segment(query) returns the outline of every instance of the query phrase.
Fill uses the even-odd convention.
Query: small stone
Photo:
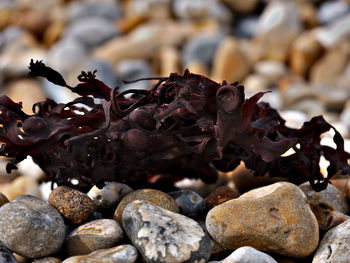
[[[308,121],[308,116],[304,113],[300,111],[292,110],[284,111],[280,112],[281,117],[286,121],[285,124],[288,127],[292,128],[297,129],[301,128],[306,121]]]
[[[346,14],[350,11],[350,7],[349,3],[346,3],[346,1],[324,1],[320,6],[318,10],[318,18],[321,23],[328,23]]]
[[[238,38],[246,38],[250,39],[253,38],[256,33],[256,30],[258,22],[259,17],[257,16],[249,16],[241,19],[237,24],[236,30],[236,34]]]
[[[138,255],[136,248],[131,245],[121,245],[116,247],[105,249],[98,250],[91,253],[87,255],[70,257],[64,260],[62,263],[107,263],[105,262],[112,263],[132,263],[136,262]]]
[[[304,77],[307,76],[308,73],[313,64],[318,60],[323,51],[323,48],[319,42],[315,38],[312,34],[308,33],[304,33],[297,37],[293,42],[291,47],[290,56],[290,65],[292,70],[294,74]]]
[[[259,92],[264,91],[268,91],[269,83],[269,82],[265,77],[254,73],[249,75],[241,82],[244,83],[245,91],[245,92],[247,95],[247,97],[251,96]]]
[[[203,34],[196,35],[189,39],[185,44],[183,48],[182,59],[182,63],[185,68],[190,64],[196,62],[200,62],[208,68],[211,68],[212,62],[214,58],[217,49],[219,45],[222,41],[224,37],[222,34],[214,33],[205,33]]]
[[[141,15],[151,19],[166,19],[170,17],[171,15],[171,0],[132,0],[127,2],[126,9],[126,17],[135,16],[133,15],[139,16]]]
[[[0,207],[5,204],[8,203],[9,203],[9,201],[7,197],[2,193],[0,191]]]
[[[175,201],[172,197],[161,191],[153,189],[140,189],[130,193],[123,198],[118,205],[115,211],[113,218],[119,222],[119,224],[122,224],[122,215],[124,210],[127,205],[133,201],[138,200],[148,201],[153,203],[163,208],[173,212],[178,213],[179,212],[179,208]]]
[[[86,194],[91,198],[96,208],[97,209],[104,209],[115,208],[116,206],[122,198],[133,191],[128,185],[116,182],[105,182],[105,186],[104,187],[100,189],[96,186],[92,187],[90,191]]]
[[[34,260],[33,263],[61,263],[62,261],[60,259],[52,257],[44,257],[46,258],[42,258]]]
[[[115,220],[109,219],[101,219],[86,223],[80,226],[74,230],[66,237],[65,242],[66,250],[69,256],[82,255],[88,254],[96,250],[109,248],[114,246],[121,242],[124,238],[124,234],[122,229],[120,225]]]
[[[347,202],[346,198],[336,187],[331,184],[328,184],[327,188],[319,192],[315,192],[312,188],[309,182],[305,182],[299,186],[300,188],[305,194],[309,202],[311,209],[315,215],[317,219],[319,226],[320,230],[328,230],[343,222],[338,220],[347,220],[346,216],[342,216],[337,214],[347,214],[349,211],[349,206]],[[339,213],[333,213],[337,211]]]
[[[37,181],[34,179],[30,177],[26,176],[19,176],[10,183],[2,184],[0,184],[0,192],[1,192],[11,201],[20,196],[27,194],[41,198],[41,194],[39,186]]]
[[[28,8],[24,9],[18,9],[13,12],[12,17],[16,17],[13,20],[13,24],[15,24],[23,28],[24,28],[33,34],[37,36],[41,36],[49,24],[50,23],[48,11],[46,10],[40,10],[32,8]]]
[[[159,55],[160,73],[161,76],[168,76],[172,73],[180,73],[179,65],[180,61],[180,56],[179,52],[175,47],[167,46],[166,47],[162,47],[159,51]]]
[[[324,236],[319,245],[315,253],[312,263],[335,262],[348,262],[350,255],[350,219],[346,221],[328,231]]]
[[[65,186],[61,186],[54,189],[51,193],[49,197],[48,203],[57,209],[67,221],[71,224],[80,224],[86,222],[93,213],[95,208],[93,203],[91,199],[85,194],[75,189],[70,188]]]
[[[244,246],[237,249],[226,258],[216,263],[248,263],[252,262],[257,263],[277,263],[277,261],[267,254],[259,251],[252,247],[248,246]],[[208,262],[211,263],[215,263],[213,262]]]
[[[66,29],[63,35],[64,38],[69,38],[73,39],[77,41],[84,47],[89,50],[90,50],[117,36],[118,34],[115,26],[113,22],[101,17],[85,17],[80,19],[69,24]]]
[[[36,197],[28,195],[24,195],[17,198],[13,201],[4,205],[0,209],[0,241],[12,251],[22,256],[30,258],[44,257],[53,254],[59,250],[64,240],[65,230],[64,222],[60,214],[52,207],[43,201]]]
[[[243,0],[222,0],[222,2],[223,2],[229,6],[232,10],[237,12],[240,13],[249,13],[253,12],[256,8],[259,2],[258,0],[247,0],[249,1]]]
[[[210,253],[210,239],[206,233],[197,222],[189,218],[162,208],[150,202],[137,200],[127,205],[123,213],[123,223],[124,229],[129,238],[134,245],[141,253],[145,262],[205,262],[209,259]]]
[[[59,40],[63,33],[65,29],[66,25],[64,21],[58,20],[56,20],[51,23],[50,23],[46,29],[43,34],[43,42],[44,42],[46,46],[50,47],[52,46]]]
[[[0,262],[5,263],[17,263],[17,261],[10,251],[0,242]]]
[[[230,186],[222,186],[217,188],[212,192],[205,198],[206,203],[209,210],[216,206],[226,202],[227,201],[232,200],[230,199],[238,198],[240,195],[237,189],[229,187]]]
[[[255,189],[248,192],[237,198],[215,207],[209,211],[206,220],[207,229],[212,238],[222,246],[229,249],[235,249],[242,246],[251,246],[262,251],[285,255],[300,258],[308,256],[316,249],[319,238],[319,231],[317,221],[308,204],[304,193],[296,186],[290,183],[284,182],[280,182],[268,186]]]
[[[221,82],[225,80],[230,83],[237,81],[241,81],[249,72],[250,68],[247,59],[242,52],[238,43],[233,37],[226,37],[218,47],[213,62],[213,69],[212,78],[216,81]]]
[[[174,198],[180,210],[180,213],[186,216],[190,217],[194,217],[199,215],[203,213],[206,209],[206,204],[203,198],[197,193],[193,191],[189,190],[180,190],[178,191],[174,191],[167,194]]]
[[[287,70],[286,66],[282,63],[278,61],[268,60],[263,60],[265,61],[260,61],[255,64],[254,67],[255,72],[265,77],[269,83],[271,86],[271,84],[275,84],[276,85],[280,79],[288,73]]]

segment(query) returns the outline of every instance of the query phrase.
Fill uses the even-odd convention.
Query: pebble
[[[9,203],[9,201],[7,197],[2,193],[0,191],[0,207],[7,203]]]
[[[319,239],[318,223],[308,204],[304,193],[296,186],[290,183],[284,182],[280,182],[268,186],[255,189],[248,192],[237,198],[215,207],[208,212],[206,222],[207,229],[212,238],[222,246],[229,249],[235,249],[242,246],[251,246],[262,251],[285,255],[300,258],[308,256],[316,249]]]
[[[350,11],[350,4],[345,1],[324,1],[320,6],[318,10],[318,19],[321,23],[326,24],[346,14]]]
[[[115,208],[121,199],[125,196],[133,191],[128,185],[116,182],[105,182],[105,186],[104,187],[100,189],[96,186],[92,187],[88,193],[87,194],[91,199],[95,205],[96,209],[100,210],[112,208]]]
[[[67,221],[71,224],[80,224],[86,222],[92,215],[95,209],[94,204],[90,198],[86,194],[75,189],[64,186],[61,186],[54,189],[51,193],[49,197],[48,203],[57,209]]]
[[[210,239],[206,233],[197,222],[184,216],[162,208],[150,202],[143,200],[136,200],[127,205],[123,213],[123,225],[126,233],[133,244],[141,253],[145,262],[205,262],[209,259],[210,253]]]
[[[160,76],[168,76],[172,73],[177,72],[177,73],[181,73],[181,71],[179,67],[180,61],[180,56],[179,51],[175,48],[177,47],[169,46],[164,46],[166,47],[162,47],[159,51],[159,56],[160,72]]]
[[[105,262],[112,263],[132,263],[136,262],[138,255],[136,248],[132,246],[127,244],[128,245],[121,245],[116,247],[105,249],[98,250],[91,253],[87,255],[70,257],[64,260],[62,263],[107,263]]]
[[[226,202],[227,201],[232,200],[230,199],[238,198],[240,195],[237,189],[229,187],[230,186],[222,186],[217,188],[206,197],[205,200],[207,207],[209,210],[216,206]]]
[[[185,68],[190,64],[196,62],[200,62],[208,68],[211,68],[216,51],[221,42],[223,41],[224,37],[222,34],[214,33],[206,33],[202,34],[196,35],[190,38],[184,45],[182,53],[182,63]]]
[[[213,61],[212,78],[215,81],[221,82],[225,80],[229,83],[240,81],[249,73],[250,67],[243,53],[240,49],[238,42],[232,37],[227,37],[222,41],[218,47]]]
[[[237,37],[242,38],[246,38],[250,39],[253,38],[256,33],[256,30],[258,22],[259,17],[257,16],[247,16],[249,17],[245,17],[240,20],[237,25],[236,32]]]
[[[250,13],[254,11],[256,9],[259,2],[258,0],[225,0],[221,1],[223,2],[227,5],[234,11],[240,13]]]
[[[250,263],[254,262],[255,263],[277,263],[277,261],[273,258],[267,254],[259,251],[252,247],[248,246],[244,246],[237,249],[226,258],[220,261],[212,261],[208,263]]]
[[[117,36],[118,34],[115,25],[110,21],[104,18],[100,17],[84,17],[69,24],[66,29],[63,35],[64,38],[71,38],[77,41],[84,47],[89,50],[90,50]]]
[[[268,60],[258,61],[254,66],[254,71],[258,74],[262,75],[267,80],[269,84],[277,84],[277,82],[284,76],[288,74],[286,66],[282,63],[278,61]]]
[[[264,91],[268,91],[269,83],[267,79],[259,74],[254,73],[249,75],[241,82],[244,83],[245,92],[247,95],[247,97],[249,97],[259,92]]]
[[[5,263],[17,263],[17,261],[10,251],[0,242],[0,262]]]
[[[64,222],[60,214],[53,207],[36,197],[28,195],[24,195],[17,198],[13,201],[4,205],[0,209],[0,241],[8,248],[12,251],[22,256],[30,258],[44,257],[53,254],[59,250],[64,240],[65,230]]]
[[[202,214],[206,209],[206,204],[204,199],[197,193],[193,191],[189,190],[180,190],[168,193],[169,196],[173,197],[180,210],[180,213],[186,216],[190,217],[194,217]]]
[[[318,247],[313,258],[312,263],[337,262],[348,262],[350,257],[350,219],[331,229],[325,234]]]
[[[117,207],[114,214],[113,219],[117,220],[118,223],[122,225],[122,218],[123,212],[126,206],[133,201],[137,200],[148,201],[154,203],[154,204],[159,206],[170,211],[177,213],[179,212],[179,208],[175,201],[172,197],[165,193],[161,191],[153,189],[139,189],[126,195],[120,202]]]
[[[305,194],[309,202],[311,209],[315,215],[317,219],[319,226],[320,230],[328,230],[343,222],[338,220],[346,220],[346,215],[349,211],[349,206],[346,198],[336,187],[329,183],[325,190],[319,192],[315,192],[311,187],[310,182],[305,182],[299,186],[300,188]],[[337,211],[339,213],[333,213]],[[345,216],[341,216],[342,213]]]
[[[63,262],[59,259],[54,257],[44,257],[46,258],[37,259],[32,262],[34,263],[59,263]]]
[[[122,229],[120,225],[115,220],[109,219],[101,219],[97,220],[91,221],[80,226],[74,230],[66,237],[65,242],[66,250],[69,256],[82,255],[88,254],[96,250],[109,248],[118,245],[124,238],[124,234]]]
[[[30,177],[26,176],[20,176],[16,178],[12,181],[13,182],[2,184],[0,184],[0,192],[1,192],[11,201],[20,196],[27,194],[40,198],[42,197],[38,183],[36,180]]]

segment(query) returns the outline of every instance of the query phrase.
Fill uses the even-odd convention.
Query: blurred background
[[[323,114],[327,121],[334,125],[345,138],[349,139],[350,129],[350,1],[340,0],[325,1],[309,0],[270,1],[266,0],[88,0],[81,1],[46,0],[0,0],[0,93],[7,95],[16,102],[23,102],[24,111],[30,113],[33,104],[48,97],[60,102],[68,102],[75,98],[70,91],[39,79],[32,79],[27,76],[30,59],[41,60],[47,65],[62,73],[69,85],[74,86],[81,71],[97,70],[97,77],[111,87],[149,89],[152,84],[149,80],[126,85],[121,81],[149,77],[167,76],[173,72],[182,73],[187,67],[191,72],[204,75],[218,82],[225,80],[231,82],[238,81],[244,85],[248,97],[259,91],[271,90],[263,99],[279,110],[289,126],[297,128],[313,116]],[[13,189],[30,188],[29,178],[37,178],[41,171],[29,161],[21,163],[19,173],[26,175],[17,188],[5,186],[14,182],[6,177],[1,168],[0,190],[12,198],[19,193],[7,193]],[[330,134],[324,136],[323,144],[332,144]],[[39,191],[34,179],[33,191]],[[349,152],[349,140],[345,144]]]

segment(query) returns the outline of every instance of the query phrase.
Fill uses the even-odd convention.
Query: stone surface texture
[[[237,198],[215,207],[207,213],[206,226],[208,231],[212,238],[222,246],[229,249],[234,249],[244,246],[251,246],[263,251],[270,252],[300,258],[308,256],[316,249],[319,239],[319,233],[317,221],[308,204],[304,193],[296,185],[285,182],[280,182],[268,186],[255,189],[248,192]]]
[[[164,209],[150,202],[137,200],[127,205],[123,213],[123,221],[124,229],[129,238],[142,255],[145,262],[174,262],[191,262],[204,263],[209,259],[210,253],[210,239],[206,233],[197,222],[184,216]]]

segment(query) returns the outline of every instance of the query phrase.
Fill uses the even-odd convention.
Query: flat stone
[[[311,209],[315,215],[317,219],[319,226],[321,230],[328,230],[348,219],[346,215],[349,211],[349,207],[348,202],[345,196],[336,187],[331,184],[328,184],[327,188],[319,192],[315,192],[312,188],[309,182],[305,182],[299,186],[300,188],[305,194],[309,202]],[[342,213],[345,216],[341,216]]]
[[[193,191],[189,190],[180,190],[178,191],[174,191],[167,194],[174,198],[180,210],[180,213],[189,217],[194,217],[199,215],[203,213],[206,209],[206,204],[204,199],[197,193]]]
[[[91,198],[96,208],[97,209],[104,209],[115,208],[121,199],[125,196],[133,191],[128,185],[116,182],[106,182],[104,187],[100,189],[96,186],[92,187],[90,191],[86,194]]]
[[[134,245],[141,253],[145,262],[174,262],[205,262],[209,259],[210,253],[210,240],[207,234],[196,221],[179,214],[167,210],[147,201],[136,200],[127,205],[123,213],[123,223],[124,229],[129,238]]]
[[[179,212],[179,208],[175,201],[172,197],[165,193],[161,191],[153,189],[140,189],[130,193],[123,198],[118,205],[115,211],[113,218],[113,219],[117,220],[122,226],[122,215],[124,210],[127,205],[133,201],[138,200],[148,201],[153,203],[163,208],[173,212],[178,213]]]
[[[255,189],[248,192],[237,198],[215,207],[208,212],[206,222],[207,229],[212,238],[222,246],[229,249],[234,249],[244,246],[251,246],[262,251],[268,252],[300,258],[310,255],[316,248],[319,240],[318,229],[318,223],[308,204],[304,193],[298,187],[293,184],[285,182],[280,182],[268,186]]]
[[[87,255],[70,257],[64,260],[62,263],[107,263],[105,262],[112,263],[132,263],[136,262],[138,255],[136,248],[131,245],[121,245],[111,248],[98,250],[91,253]]]
[[[13,256],[11,251],[9,251],[0,241],[0,262],[5,263],[17,263],[17,261],[14,256]]]
[[[277,261],[273,258],[267,254],[257,250],[255,248],[247,246],[244,246],[237,249],[226,258],[220,261],[212,262],[208,262],[211,263],[248,263],[252,262],[257,263],[277,263]]]
[[[17,198],[13,201],[4,205],[0,209],[0,241],[12,251],[22,256],[29,258],[45,257],[45,256],[53,254],[59,250],[64,240],[65,230],[64,222],[60,214],[53,207],[36,197],[28,195],[24,195]]]
[[[80,226],[74,230],[66,237],[65,242],[66,250],[69,256],[82,255],[88,254],[96,250],[109,248],[118,245],[124,238],[124,234],[122,229],[120,225],[115,220],[109,219],[101,219],[97,220],[91,221]]]
[[[49,198],[48,203],[57,209],[67,221],[71,224],[80,224],[86,222],[93,213],[95,209],[94,205],[91,199],[87,195],[82,192],[75,189],[64,186],[61,186],[54,189],[50,194]]]
[[[328,231],[324,236],[319,245],[315,253],[312,263],[335,262],[348,262],[350,255],[350,219],[346,221]]]

